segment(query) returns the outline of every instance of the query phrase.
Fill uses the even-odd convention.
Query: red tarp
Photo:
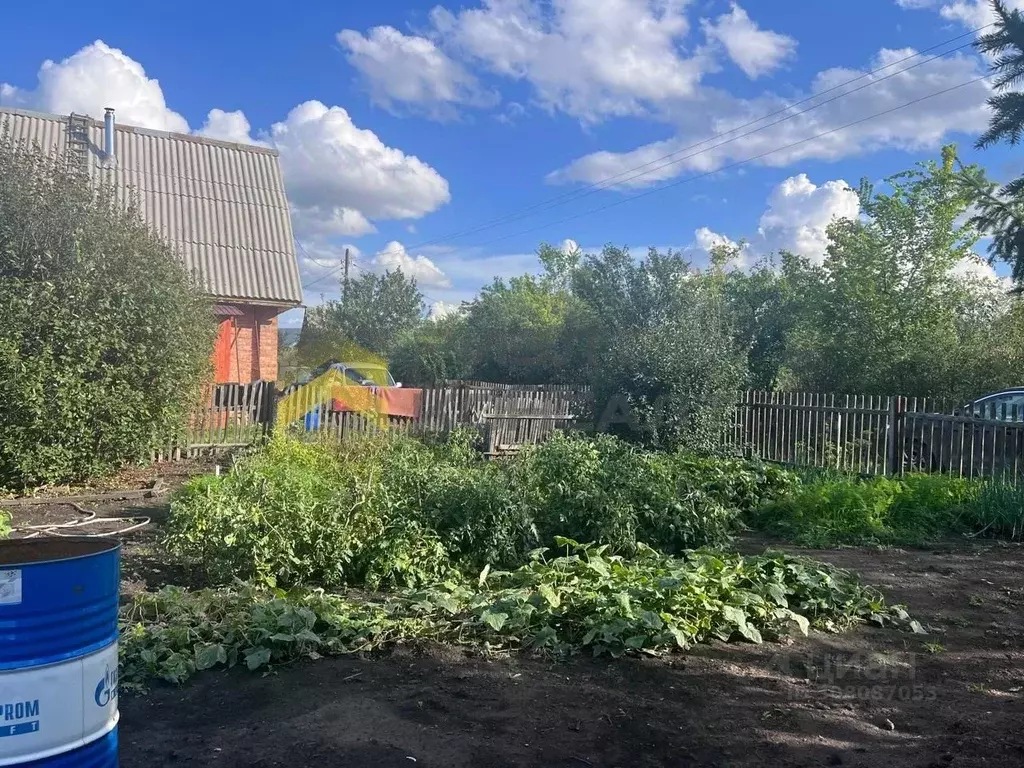
[[[363,412],[370,411],[383,415],[417,418],[421,415],[422,399],[423,390],[419,389],[388,387],[344,387],[345,393],[341,399],[336,398],[332,399],[332,411],[350,411]]]

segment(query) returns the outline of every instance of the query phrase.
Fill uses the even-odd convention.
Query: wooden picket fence
[[[534,444],[546,439],[557,429],[570,427],[576,422],[580,407],[589,395],[587,388],[568,385],[505,385],[482,382],[449,381],[440,386],[423,389],[421,411],[416,417],[396,416],[381,417],[349,411],[335,411],[328,405],[314,406],[314,418],[304,418],[289,427],[294,430],[341,440],[384,430],[414,435],[444,434],[461,427],[481,429],[486,455],[497,456],[514,452],[524,445]],[[276,420],[276,402],[281,395],[273,382],[256,382],[249,384],[219,385],[204,394],[204,406],[194,412],[184,439],[155,453],[156,460],[181,458],[240,448],[256,442],[271,431]]]
[[[722,438],[723,449],[734,453],[797,466],[824,468],[870,475],[900,475],[910,472],[938,472],[960,477],[987,477],[1016,484],[1024,473],[1024,408],[953,408],[949,402],[926,398],[786,392],[749,391],[741,393],[733,417]]]
[[[273,421],[277,391],[274,382],[257,381],[245,384],[227,384],[208,387],[201,396],[204,405],[194,411],[188,422],[185,435],[178,440],[168,441],[167,445],[154,452],[153,458],[158,461],[193,457],[245,447],[257,441],[265,435]]]

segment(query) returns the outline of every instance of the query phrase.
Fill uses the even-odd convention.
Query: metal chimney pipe
[[[115,112],[114,108],[108,107],[105,108],[104,147],[105,158],[109,163],[115,159]]]

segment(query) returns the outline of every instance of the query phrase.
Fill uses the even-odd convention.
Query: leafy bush
[[[775,465],[755,460],[744,460],[681,454],[675,457],[676,468],[686,480],[687,486],[703,492],[724,506],[747,515],[769,501],[784,496],[800,484],[799,476],[793,472]]]
[[[755,526],[789,537],[806,546],[828,547],[841,544],[884,543],[917,544],[959,530],[959,517],[963,509],[977,499],[983,484],[973,481],[936,475],[909,475],[901,479],[879,478],[866,479],[838,478],[803,485],[790,495],[765,505],[754,516]]]
[[[567,653],[586,647],[596,654],[620,655],[630,651],[660,653],[715,639],[743,639],[757,643],[785,635],[794,624],[805,634],[810,626],[829,631],[839,631],[858,621],[909,620],[901,609],[888,610],[879,592],[862,586],[851,574],[814,561],[773,553],[753,558],[710,551],[692,551],[677,559],[640,544],[631,558],[608,554],[608,546],[595,547],[559,537],[558,543],[566,554],[548,561],[540,550],[534,553],[529,563],[511,572],[483,572],[476,587],[447,584],[412,596],[418,610],[430,616],[439,608],[453,614],[460,627],[459,636],[482,636],[490,647],[525,647]]]
[[[482,572],[475,582],[451,581],[418,591],[408,590],[381,601],[367,601],[314,591],[287,592],[243,585],[232,589],[190,592],[169,586],[157,594],[140,594],[122,613],[121,682],[136,686],[152,676],[179,683],[198,670],[244,663],[250,670],[298,658],[372,650],[401,642],[427,638],[498,649],[525,648],[562,654],[583,650],[616,656],[631,652],[659,654],[713,639],[759,642],[785,634],[793,627],[839,631],[858,621],[893,622],[920,631],[901,608],[888,608],[878,591],[862,586],[852,574],[813,561],[769,552],[756,558],[697,551],[677,560],[641,546],[631,560],[607,554],[607,548],[582,545],[562,539],[566,554],[549,560],[536,551],[528,564],[512,572]]]
[[[595,399],[595,414],[598,426],[652,447],[670,450],[681,448],[704,452],[714,451],[735,404],[736,391],[744,384],[745,361],[735,350],[728,330],[721,322],[714,307],[703,301],[688,309],[686,316],[663,322],[654,327],[621,331],[605,354],[601,364],[590,377]],[[614,423],[616,413],[621,411],[627,418],[618,424]]]
[[[732,530],[736,513],[694,484],[692,475],[684,471],[686,462],[678,456],[644,451],[619,439],[607,435],[584,439],[558,434],[545,443],[524,453],[512,468],[525,495],[544,543],[549,543],[556,534],[610,545],[615,552],[630,553],[640,541],[673,553],[710,544],[721,544]]]
[[[5,538],[11,534],[11,521],[12,519],[10,514],[0,509],[0,539]]]
[[[559,435],[507,462],[485,462],[472,447],[473,434],[457,433],[446,439],[426,444],[399,436],[365,440],[342,446],[276,437],[267,447],[240,461],[227,476],[194,479],[174,496],[166,540],[169,551],[202,566],[214,582],[226,583],[236,576],[263,579],[273,584],[368,585],[372,587],[424,584],[443,575],[450,564],[467,570],[521,565],[533,549],[552,545],[557,535],[609,545],[614,553],[631,554],[641,541],[669,553],[725,542],[740,514],[777,495],[796,482],[787,472],[755,463],[648,452],[610,436],[586,438]]]
[[[449,572],[448,554],[436,535],[415,519],[405,518],[402,506],[374,476],[374,457],[343,456],[330,446],[276,436],[264,449],[239,461],[226,476],[197,478],[184,486],[174,497],[165,542],[171,552],[203,567],[210,578],[223,584],[235,578],[259,578],[271,584],[315,583],[327,587],[358,583],[379,586],[414,584],[439,578]]]
[[[106,189],[97,190],[81,176],[67,169],[64,158],[49,158],[9,139],[0,125],[0,315],[0,410],[5,420],[0,444],[0,488],[79,480],[146,455],[157,440],[182,427],[208,369],[214,324],[209,308],[169,246]]]

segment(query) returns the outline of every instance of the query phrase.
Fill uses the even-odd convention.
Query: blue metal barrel
[[[111,539],[55,537],[0,541],[0,766],[111,768],[117,767],[117,624],[119,585],[119,544]]]

